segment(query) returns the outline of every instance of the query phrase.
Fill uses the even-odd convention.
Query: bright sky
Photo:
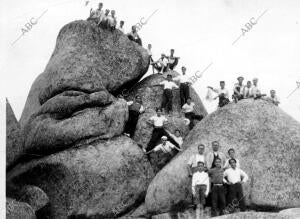
[[[115,9],[119,20],[124,20],[126,31],[132,25],[147,17],[157,10],[139,32],[145,47],[150,42],[153,46],[154,59],[159,58],[161,52],[168,53],[170,48],[174,48],[176,55],[181,57],[177,70],[184,64],[187,68],[187,74],[191,76],[197,71],[202,71],[211,63],[213,63],[199,80],[192,84],[202,99],[209,112],[216,109],[217,102],[210,103],[205,100],[208,84],[216,88],[221,80],[226,80],[227,88],[231,91],[238,75],[242,75],[248,80],[258,76],[260,89],[265,93],[269,93],[269,89],[275,89],[281,100],[281,108],[300,122],[300,88],[288,98],[287,97],[296,87],[296,81],[300,81],[300,42],[300,1],[294,0],[214,0],[153,0],[149,1],[143,0],[103,0],[104,8]],[[0,90],[0,118],[4,125],[5,117],[5,101],[4,96],[8,98],[18,119],[20,118],[29,90],[34,80],[45,68],[53,51],[59,30],[66,24],[72,21],[87,18],[91,6],[96,7],[99,1],[89,1],[86,7],[86,0],[28,0],[24,1],[8,0],[0,0],[0,67],[1,71]],[[13,45],[11,45],[21,34],[21,28],[34,17],[33,21],[43,14],[39,21]],[[255,25],[233,45],[232,44],[241,34],[245,24],[252,18],[256,19],[265,12]],[[4,136],[4,129],[1,129],[1,136]]]

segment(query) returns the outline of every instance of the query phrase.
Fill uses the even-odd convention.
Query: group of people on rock
[[[241,76],[237,78],[238,81],[234,86],[232,98],[236,104],[239,100],[251,98],[258,99],[267,96],[266,94],[262,94],[260,89],[258,87],[258,78],[253,78],[252,82],[248,80],[246,85],[243,84],[244,79],[245,78]],[[225,88],[225,81],[220,81],[220,88],[214,88],[210,86],[207,87],[216,93],[217,93],[217,95],[214,99],[219,98],[219,100],[218,107],[222,107],[230,103],[229,96],[229,92],[227,88]],[[271,90],[270,92],[270,96],[264,99],[271,102],[277,106],[278,106],[280,102],[275,90]]]
[[[117,26],[117,22],[116,11],[107,9],[104,12],[103,7],[103,3],[100,2],[98,5],[98,8],[93,10],[91,7],[90,12],[90,16],[86,19],[89,21],[94,21],[100,27],[111,30],[112,31],[116,29],[120,30],[123,33],[125,33],[124,24],[126,23],[122,20],[121,20],[118,27]],[[137,32],[136,25],[132,26],[131,30],[127,35],[129,39],[139,44],[140,45],[142,45],[142,41]]]
[[[218,141],[212,141],[212,151],[205,154],[205,145],[201,143],[198,147],[198,152],[192,155],[188,161],[187,166],[188,175],[192,178],[191,181],[192,187],[193,201],[196,206],[196,212],[197,218],[203,218],[203,209],[206,204],[206,199],[210,196],[212,209],[212,216],[222,215],[227,213],[231,213],[239,209],[241,211],[245,211],[245,204],[242,184],[248,180],[248,176],[244,171],[240,169],[240,161],[236,158],[234,149],[232,148],[228,150],[228,158],[219,150],[220,146]]]

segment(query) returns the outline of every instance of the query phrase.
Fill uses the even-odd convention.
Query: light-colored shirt
[[[123,33],[125,33],[125,31],[124,27],[120,27],[119,25],[118,30],[119,30]]]
[[[227,159],[224,165],[224,169],[232,168],[231,167],[229,163],[229,160],[232,158],[228,158],[230,159]],[[240,164],[239,160],[235,158],[236,162],[236,167],[239,168],[240,168]]]
[[[212,166],[214,158],[215,157],[213,156],[218,154],[218,157],[221,159],[222,167],[224,166],[226,160],[226,156],[221,152],[209,152],[206,156],[206,165],[209,170]]]
[[[245,86],[243,85],[238,84],[240,83],[236,83],[234,86],[234,93],[236,89],[236,88],[240,88],[239,92],[237,93],[242,94],[243,94],[243,91]]]
[[[251,86],[249,89],[246,85],[243,90],[243,94],[244,98],[249,98],[251,94]]]
[[[147,49],[147,52],[149,56],[152,56],[152,51],[149,49]]]
[[[169,132],[167,133],[172,137],[174,141],[176,141],[179,145],[180,147],[183,143],[183,138],[180,136],[178,137],[173,134]]]
[[[277,95],[276,95],[273,97],[270,96],[268,99],[274,104],[278,106],[279,102],[280,103],[279,99]]]
[[[219,89],[214,89],[214,91],[218,93],[218,95],[222,94],[223,93],[226,98],[229,98],[229,92],[225,87],[224,89],[218,88]]]
[[[251,88],[250,92],[250,96],[252,97],[256,97],[257,95],[261,93],[258,87],[253,85]]]
[[[174,147],[175,149],[175,146],[171,143],[168,141],[167,140],[165,144],[160,144],[156,146],[156,147],[152,150],[156,152],[160,150],[165,153],[167,153],[171,152]]]
[[[202,162],[205,163],[205,157],[204,155],[200,155],[198,152],[197,154],[193,154],[190,158],[188,162],[188,165],[191,166],[193,167],[191,168],[197,167],[198,163],[198,162]]]
[[[207,196],[209,192],[209,177],[207,173],[203,171],[202,172],[198,171],[197,171],[193,174],[192,179],[192,192],[195,196],[195,186],[198,185],[206,185],[206,189],[205,194]]]
[[[154,122],[154,126],[157,127],[162,127],[165,121],[167,121],[166,117],[162,116],[157,117],[159,116],[153,116],[149,119],[152,120]]]
[[[189,82],[189,79],[186,74],[184,75],[180,75],[174,78],[173,77],[173,81],[179,81],[181,83],[185,83]]]
[[[189,104],[185,103],[182,108],[183,109],[185,113],[189,113],[194,111],[194,108],[195,104],[196,103],[192,102]]]
[[[168,57],[168,61],[171,65],[172,64],[175,62],[176,58],[177,57],[170,57],[172,56]]]
[[[167,66],[168,64],[168,59],[166,58],[161,58],[158,60],[158,64],[161,66]]]
[[[144,110],[145,110],[143,106],[141,105],[140,109],[139,110],[140,113],[144,112]],[[127,104],[129,106],[130,106],[135,102],[131,101],[128,101]]]
[[[179,87],[172,81],[168,81],[166,80],[164,81],[163,81],[158,84],[163,85],[164,85],[164,89],[168,89],[177,88]]]
[[[224,175],[224,177],[227,177],[227,179],[230,183],[234,184],[243,181],[241,182],[246,182],[248,180],[248,176],[245,172],[238,168],[234,169],[232,168],[228,168],[230,169],[225,170]],[[226,182],[225,180],[224,182]]]

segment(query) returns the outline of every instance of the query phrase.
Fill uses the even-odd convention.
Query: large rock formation
[[[9,198],[7,198],[6,201],[6,219],[35,219],[35,213],[31,206],[26,203],[22,202],[19,202],[13,199]]]
[[[131,41],[123,34],[118,31],[113,32],[96,27],[94,23],[86,21],[75,21],[64,26],[59,33],[55,49],[44,71],[36,80],[32,86],[23,111],[20,122],[26,140],[25,144],[26,152],[37,154],[46,153],[51,149],[55,150],[62,150],[81,140],[95,136],[104,139],[119,135],[123,128],[127,113],[124,104],[111,97],[125,86],[129,86],[135,83],[147,72],[149,61],[147,51]]]
[[[6,100],[6,168],[15,163],[17,159],[21,156],[23,151],[24,151],[23,146],[24,144],[23,139],[24,141],[23,136],[21,133],[21,129],[19,124],[9,103],[7,99]]]
[[[277,213],[258,212],[257,212],[239,212],[241,213],[237,213],[226,215],[221,216],[217,217],[213,217],[216,219],[253,219],[251,218],[260,219],[271,219],[269,218],[276,219],[297,219],[298,217],[282,215]]]
[[[263,100],[256,100],[250,99],[241,101],[236,104],[231,104],[216,111],[205,118],[189,133],[183,145],[186,150],[174,159],[158,173],[149,186],[146,197],[145,202],[147,210],[152,213],[167,212],[176,206],[190,202],[191,184],[186,167],[188,160],[192,154],[196,153],[197,147],[200,143],[204,143],[207,147],[206,152],[211,150],[211,142],[215,140],[219,141],[221,146],[220,150],[226,153],[229,148],[235,148],[237,156],[240,160],[242,169],[246,171],[250,178],[248,183],[244,184],[244,192],[249,203],[255,206],[277,208],[300,207],[299,193],[300,189],[300,124],[277,107]]]
[[[136,205],[136,202],[142,202],[148,185],[153,176],[152,168],[147,160],[143,155],[142,150],[129,138],[123,136],[105,141],[98,141],[76,148],[69,149],[28,163],[17,166],[9,173],[7,177],[9,182],[20,186],[25,185],[35,185],[45,191],[50,200],[49,210],[47,208],[47,215],[51,218],[62,218],[73,215],[81,215],[90,216],[97,215],[101,217],[114,217],[122,213]]]

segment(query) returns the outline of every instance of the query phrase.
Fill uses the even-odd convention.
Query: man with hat
[[[232,97],[236,104],[239,100],[243,99],[243,93],[244,87],[243,83],[244,77],[241,76],[237,78],[238,81],[239,82],[234,85],[234,89]]]
[[[163,136],[161,137],[162,143],[158,145],[151,150],[145,153],[148,154],[154,152],[162,151],[164,153],[171,153],[173,148],[174,149],[175,149],[179,151],[182,151],[182,149],[177,147],[170,142],[169,142],[167,137],[165,136]]]

